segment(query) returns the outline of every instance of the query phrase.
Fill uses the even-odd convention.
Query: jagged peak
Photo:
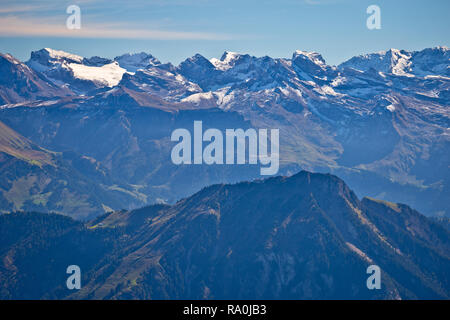
[[[236,52],[229,51],[225,51],[222,55],[220,59],[220,61],[227,63],[228,63],[239,58],[242,55]]]
[[[151,58],[160,63],[158,59],[151,54],[150,53],[142,52],[138,52],[136,53],[126,53],[119,56],[115,57],[115,59],[126,58],[144,59]]]
[[[78,55],[66,52],[61,50],[57,50],[49,48],[45,48],[38,51],[36,52],[40,52],[42,53],[46,52],[50,58],[58,60],[65,59],[67,59],[80,62],[81,63],[83,59],[83,57]]]
[[[206,58],[198,53],[193,56],[181,62],[177,68],[181,74],[189,79],[199,79],[205,77],[205,72],[207,73],[215,70],[215,66]]]
[[[212,63],[202,55],[199,53],[197,53],[191,57],[188,58],[182,62],[181,63],[180,65],[185,64],[188,62],[190,62],[196,64],[204,64],[209,65]]]
[[[412,62],[412,53],[408,51],[392,48],[390,49],[372,53],[355,56],[339,65],[339,68],[344,68],[348,67],[362,71],[367,71],[371,69],[385,73],[390,73],[398,75],[410,75]]]
[[[229,69],[233,67],[236,61],[240,59],[245,56],[247,57],[250,55],[245,55],[235,52],[229,51],[225,51],[222,55],[220,59],[214,58],[213,57],[210,61],[216,68],[217,69],[224,71]]]
[[[128,53],[115,57],[114,60],[118,62],[120,66],[130,72],[135,72],[140,69],[145,69],[152,66],[156,66],[162,64],[157,58],[150,54],[145,52],[140,52],[138,53]]]
[[[21,64],[21,62],[13,56],[11,54],[7,53],[3,54],[4,53],[0,53],[0,57],[1,57],[6,60],[10,63],[17,64]]]
[[[39,72],[49,70],[47,69],[52,68],[65,64],[69,63],[82,64],[84,59],[83,57],[78,55],[69,53],[61,50],[57,50],[49,48],[43,48],[43,49],[31,52],[30,59],[25,63],[30,67],[35,70]]]
[[[313,52],[298,50],[297,50],[293,53],[292,60],[295,60],[299,57],[305,57],[316,64],[321,65],[326,65],[326,62],[324,58],[319,53],[312,51]]]

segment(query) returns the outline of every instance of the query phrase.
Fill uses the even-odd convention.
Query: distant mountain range
[[[171,203],[214,183],[231,183],[259,178],[259,170],[251,166],[174,166],[170,160],[170,133],[177,128],[190,128],[194,120],[202,120],[206,128],[278,128],[280,132],[280,174],[291,175],[302,169],[319,172],[330,172],[343,178],[358,195],[405,203],[428,215],[449,216],[450,150],[449,118],[450,50],[446,47],[437,47],[415,52],[394,49],[352,58],[338,66],[328,66],[319,53],[296,51],[290,59],[278,59],[227,52],[219,59],[207,59],[199,54],[187,59],[177,66],[161,62],[149,53],[128,54],[111,59],[97,57],[87,58],[57,50],[43,49],[32,53],[30,60],[24,63],[7,54],[0,55],[0,111],[1,131],[0,210],[5,213],[14,210],[54,211],[86,220],[112,210],[136,208],[151,203]]]
[[[446,227],[404,205],[366,198],[359,200],[343,181],[333,175],[315,174],[303,171],[290,177],[278,177],[229,185],[221,184],[208,187],[172,206],[161,204],[130,211],[123,210],[105,214],[84,224],[62,215],[35,213],[15,213],[0,215],[0,299],[323,299],[450,299],[450,255],[449,232]],[[66,287],[66,267],[74,264],[80,267],[82,275],[81,290],[70,291]],[[381,270],[381,289],[369,290],[366,285],[368,266],[376,264]]]

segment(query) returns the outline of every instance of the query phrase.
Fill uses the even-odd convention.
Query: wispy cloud
[[[137,0],[124,4],[122,0],[74,0],[73,3],[82,6],[82,27],[78,30],[71,30],[66,28],[65,24],[67,17],[65,4],[54,0],[42,0],[38,1],[22,0],[13,1],[4,0],[0,9],[0,36],[5,37],[35,36],[52,37],[86,38],[137,39],[172,40],[228,40],[236,38],[228,34],[222,34],[210,32],[184,30],[182,26],[164,26],[163,18],[159,21],[151,20],[143,20],[141,16],[133,22],[125,19],[121,22],[117,22],[120,18],[120,8],[124,6],[128,10],[140,12],[148,10],[149,6],[156,6],[169,3],[173,4],[181,0],[157,0],[151,1]],[[107,4],[109,9],[105,12]]]
[[[321,5],[330,4],[334,4],[339,2],[339,0],[305,0],[303,1],[307,4],[314,5]]]
[[[180,31],[139,28],[130,28],[119,23],[111,24],[106,23],[98,24],[91,23],[82,25],[82,28],[78,30],[69,30],[61,21],[53,22],[47,19],[44,21],[41,19],[27,19],[15,16],[0,17],[0,36],[34,36],[57,37],[90,38],[109,38],[132,39],[174,40],[229,40],[233,38],[229,35],[204,32],[196,32]]]
[[[32,6],[18,6],[14,7],[4,7],[0,8],[0,14],[4,14],[17,13],[25,12],[33,10],[35,8]]]

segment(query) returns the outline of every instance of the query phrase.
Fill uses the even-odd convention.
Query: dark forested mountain
[[[290,177],[278,177],[229,185],[220,184],[208,187],[172,205],[155,205],[132,211],[117,211],[103,215],[85,224],[60,215],[35,213],[13,213],[0,216],[0,298],[159,299],[206,299],[210,298],[257,299],[430,299],[448,299],[450,295],[449,275],[450,257],[449,230],[405,205],[366,198],[359,200],[343,181],[333,175],[315,174],[303,171]],[[67,265],[79,265],[82,273],[82,290],[70,291],[65,286]],[[374,264],[381,268],[381,289],[370,290],[366,287],[367,267]]]
[[[86,58],[53,49],[43,49],[32,53],[25,65],[10,56],[4,56],[2,61],[0,95],[3,100],[0,110],[0,121],[36,145],[55,152],[70,152],[74,157],[90,159],[112,179],[107,183],[91,176],[93,183],[123,196],[125,201],[116,202],[105,199],[95,205],[96,212],[102,212],[103,205],[113,209],[130,208],[157,202],[171,203],[213,183],[226,183],[260,178],[259,170],[253,166],[174,166],[170,160],[170,151],[174,144],[170,139],[171,132],[178,128],[192,129],[193,120],[202,120],[205,128],[274,128],[280,131],[280,174],[291,174],[302,169],[318,172],[330,172],[343,178],[359,196],[366,196],[408,204],[427,215],[448,216],[450,211],[449,192],[450,179],[449,90],[449,49],[443,46],[412,52],[397,49],[355,57],[338,66],[329,66],[319,53],[297,51],[288,59],[278,59],[227,52],[219,59],[207,59],[199,54],[185,60],[177,66],[162,63],[150,54],[128,54],[112,59],[96,57]],[[27,201],[34,197],[43,198],[43,191],[35,188],[21,196]],[[94,211],[81,209],[77,212],[66,212],[75,217],[89,216]],[[43,209],[52,210],[60,199],[55,197],[49,199]],[[25,209],[6,199],[3,210]],[[78,168],[81,175],[90,175],[82,168]]]

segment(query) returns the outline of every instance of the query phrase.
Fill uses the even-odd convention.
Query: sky
[[[394,48],[408,50],[420,50],[427,47],[450,46],[450,0],[281,0],[83,0],[0,0],[0,53],[9,53],[23,61],[28,60],[32,51],[47,47],[77,54],[85,57],[96,56],[111,58],[125,53],[142,52],[151,53],[161,61],[176,64],[198,52],[207,58],[220,57],[225,50],[253,55],[290,58],[295,50],[313,51],[321,53],[329,65],[336,65],[356,55]],[[381,29],[369,30],[366,25],[366,20],[371,15],[366,12],[367,6],[377,4],[381,13]],[[80,7],[81,29],[67,29],[66,21],[70,15],[66,11],[71,4]]]

